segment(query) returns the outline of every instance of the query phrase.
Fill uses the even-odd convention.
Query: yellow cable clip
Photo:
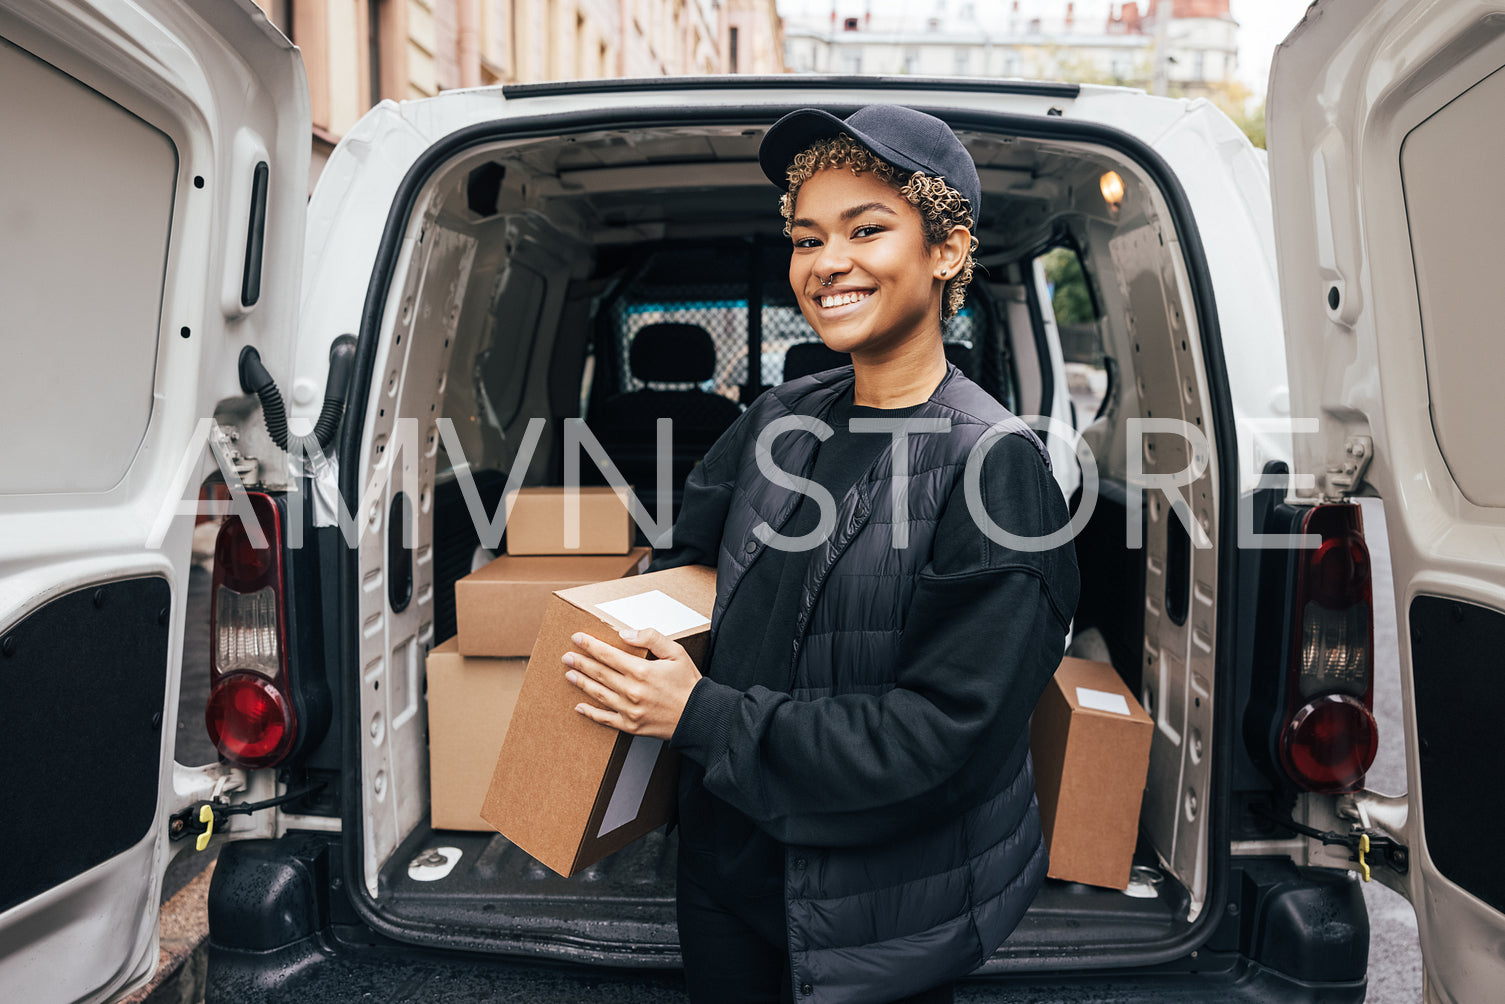
[[[201,852],[206,848],[213,834],[214,818],[212,807],[207,803],[200,807],[199,822],[206,824],[206,829],[196,838],[196,850]],[[1367,881],[1367,867],[1365,871]]]
[[[1361,833],[1358,848],[1358,862],[1359,868],[1363,881],[1367,883],[1371,880],[1371,870],[1365,859],[1366,854],[1370,851],[1370,840],[1368,834]]]

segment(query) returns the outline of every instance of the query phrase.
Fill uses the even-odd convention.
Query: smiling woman
[[[945,358],[941,321],[957,311],[971,275],[980,187],[973,159],[944,122],[908,108],[869,105],[844,120],[813,109],[791,113],[768,131],[759,153],[764,173],[782,187],[793,299],[827,348],[850,355],[851,363],[787,381],[758,397],[714,444],[686,481],[672,549],[655,554],[654,569],[697,563],[717,566],[717,596],[702,676],[673,641],[647,639],[655,660],[638,659],[585,636],[567,659],[584,716],[632,734],[666,736],[683,755],[679,792],[678,929],[690,997],[700,1001],[951,1001],[954,981],[979,966],[1010,933],[1044,880],[1046,865],[1028,748],[1028,714],[1058,663],[1079,587],[1073,548],[1027,546],[1066,525],[1066,506],[1039,438]],[[976,512],[959,486],[972,458],[981,458],[982,504]]]

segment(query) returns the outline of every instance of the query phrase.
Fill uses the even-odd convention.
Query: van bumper
[[[333,1004],[439,1000],[569,1002],[587,999],[661,1003],[686,999],[682,970],[605,968],[416,948],[372,932],[353,912],[338,872],[338,837],[308,834],[228,844],[221,853],[208,896],[210,935],[204,1004],[256,1004],[308,999]],[[1348,872],[1303,868],[1278,859],[1236,859],[1231,889],[1236,899],[1207,943],[1187,956],[1154,966],[1080,971],[1020,972],[970,977],[958,983],[957,1000],[982,1004],[1033,1004],[1040,1001],[1186,1002],[1363,1002],[1367,985],[1368,915],[1356,882]]]

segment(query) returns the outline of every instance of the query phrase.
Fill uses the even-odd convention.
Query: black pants
[[[692,1004],[793,1004],[783,899],[779,892],[757,897],[744,897],[731,893],[716,894],[688,876],[682,865],[677,873],[677,919],[687,987]],[[897,999],[890,1004],[952,1004],[954,984],[949,983],[926,992]]]

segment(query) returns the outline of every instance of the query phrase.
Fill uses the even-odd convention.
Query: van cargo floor
[[[679,837],[661,828],[570,878],[559,876],[498,834],[486,832],[436,831],[421,825],[401,846],[380,874],[379,902],[393,922],[449,930],[475,945],[488,939],[568,942],[579,957],[637,966],[679,965],[674,874]],[[1112,945],[1150,946],[1185,929],[1186,895],[1177,882],[1165,875],[1155,898],[1134,898],[1117,891],[1049,879],[1021,923],[997,955],[1004,958]],[[447,871],[443,865],[459,854]]]

